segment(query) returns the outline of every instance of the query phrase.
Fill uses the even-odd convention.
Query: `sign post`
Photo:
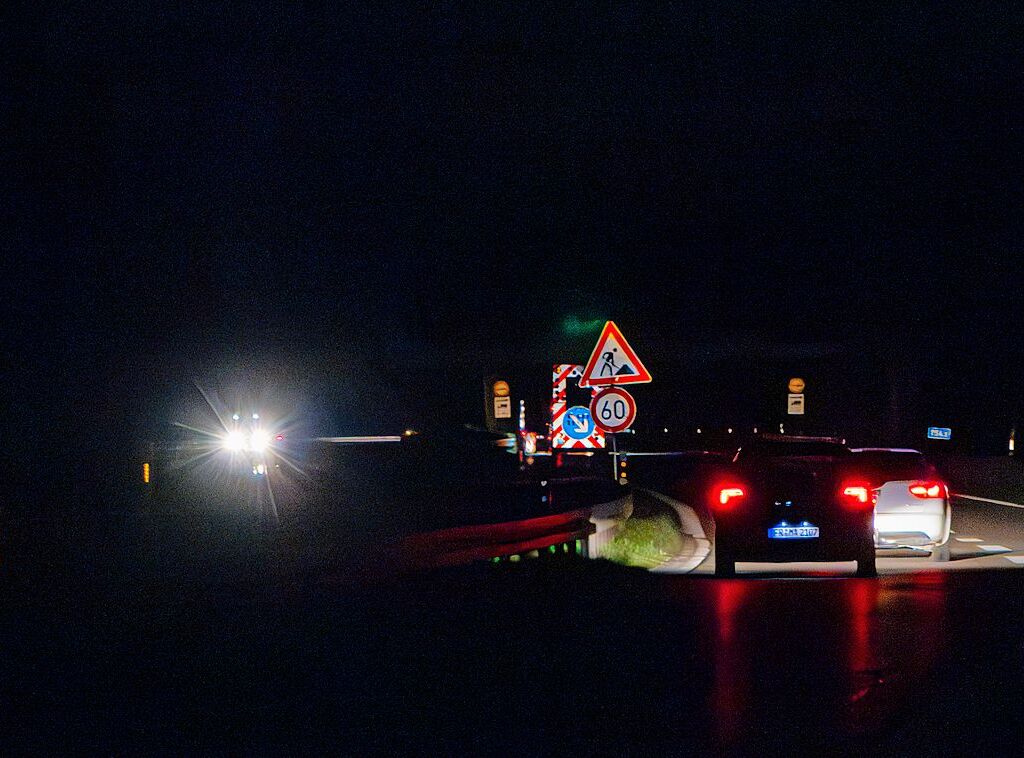
[[[509,381],[499,376],[492,376],[484,379],[485,416],[486,428],[493,433],[506,434],[514,432],[513,417],[513,403]]]
[[[652,382],[652,376],[614,322],[607,321],[582,372],[579,385],[596,389],[590,407],[591,416],[599,427],[611,436],[614,479],[621,484],[627,484],[623,471],[620,472],[619,459],[615,434],[629,428],[635,419],[636,403],[630,394],[618,385]],[[596,394],[598,387],[607,388]]]

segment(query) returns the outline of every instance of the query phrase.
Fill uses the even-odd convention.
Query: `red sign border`
[[[596,394],[591,400],[590,411],[596,425],[606,432],[612,434],[624,431],[630,427],[636,421],[636,403],[634,398],[625,388],[614,386],[605,389]],[[600,422],[596,409],[596,405],[601,398],[610,394],[622,395],[624,399],[629,407],[629,416],[624,424],[611,427],[605,425]]]
[[[580,377],[579,386],[584,387],[607,386],[616,386],[625,384],[648,383],[652,382],[652,377],[624,336],[621,331],[613,321],[607,321],[597,341],[590,357]],[[601,349],[608,339],[613,333],[625,356],[638,370],[637,375],[618,376],[595,378],[591,376],[600,357]]]

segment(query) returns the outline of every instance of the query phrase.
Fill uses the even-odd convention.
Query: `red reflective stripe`
[[[563,530],[566,526],[579,522],[589,522],[591,509],[580,509],[573,511],[517,521],[459,527],[412,535],[402,541],[408,547],[431,546],[437,547],[459,543],[485,540],[487,544],[505,543],[535,538],[556,529]]]
[[[565,368],[556,375],[555,380],[555,384],[561,384],[567,382],[568,377],[577,366],[569,364],[564,364]]]

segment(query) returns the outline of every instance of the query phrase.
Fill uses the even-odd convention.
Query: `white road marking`
[[[954,539],[959,542],[966,543],[978,543],[983,542],[983,539],[974,537],[955,537]]]
[[[1004,559],[1016,564],[1020,565],[1024,565],[1024,556],[1003,556]]]
[[[987,552],[1011,552],[1011,549],[1005,546],[999,545],[979,545],[979,548]]]
[[[1010,502],[974,496],[957,493],[953,493],[952,497],[961,498],[976,501],[984,502],[1017,508],[1024,509],[1024,504]]]

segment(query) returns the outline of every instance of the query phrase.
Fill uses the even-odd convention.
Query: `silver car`
[[[937,560],[949,560],[948,543],[950,535],[951,513],[948,487],[933,465],[918,450],[894,448],[859,448],[853,450],[870,473],[875,497],[875,542],[877,548],[915,548],[930,551]]]

